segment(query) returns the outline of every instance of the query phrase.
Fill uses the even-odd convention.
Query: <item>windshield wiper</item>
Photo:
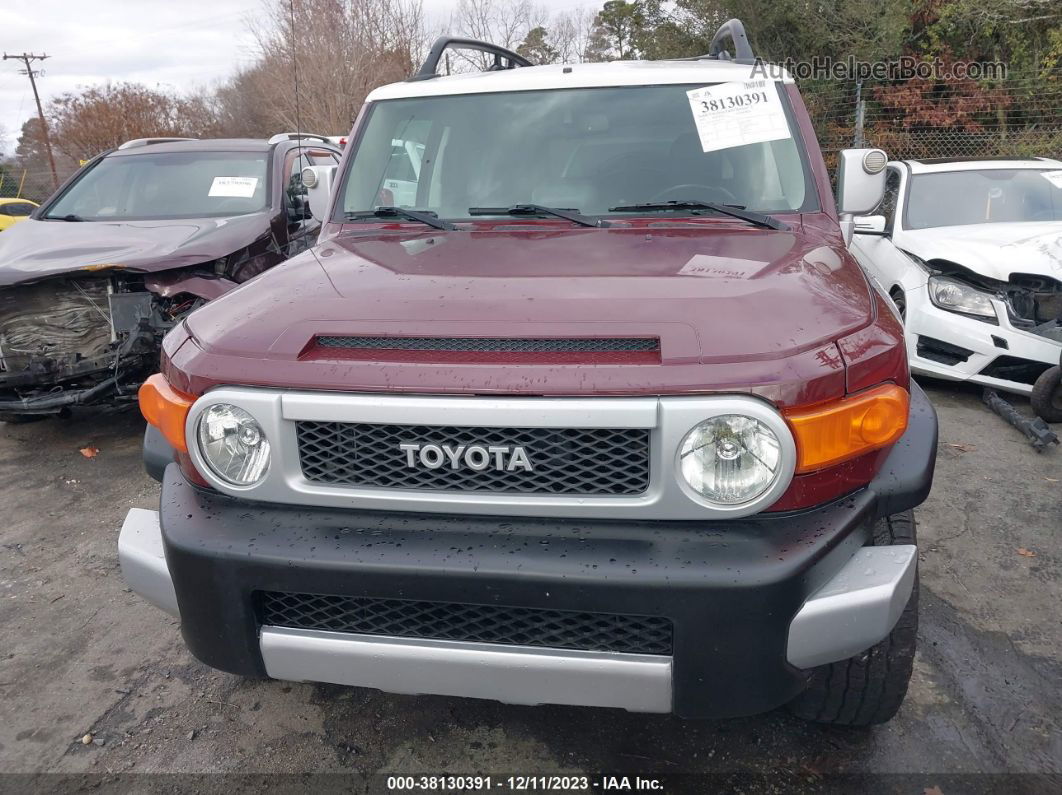
[[[578,210],[554,208],[535,204],[519,204],[506,207],[477,207],[469,208],[469,214],[473,216],[486,215],[498,215],[527,216],[544,215],[558,217],[572,222],[579,225],[591,227],[607,227],[612,225],[602,219],[594,219],[580,214]]]
[[[59,220],[69,222],[84,222],[85,219],[75,214],[69,214],[62,216],[48,216],[49,220]]]
[[[347,219],[370,217],[400,217],[416,221],[440,230],[456,230],[457,226],[447,221],[439,219],[436,213],[429,211],[412,210],[394,206],[378,206],[372,210],[359,212],[348,212],[344,215]]]
[[[645,210],[664,210],[703,209],[743,220],[756,225],[781,231],[788,231],[789,227],[785,224],[769,215],[747,210],[736,206],[696,200],[675,200],[677,201],[657,202],[618,206],[609,208],[609,212],[633,212]]]

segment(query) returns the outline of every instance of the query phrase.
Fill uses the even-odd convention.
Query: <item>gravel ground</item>
[[[0,727],[0,790],[139,791],[194,787],[204,791],[256,791],[266,784],[298,791],[336,786],[353,791],[386,791],[381,773],[618,774],[665,777],[665,792],[829,790],[844,774],[847,791],[891,789],[898,792],[1057,791],[1062,787],[1062,618],[1058,539],[1062,524],[1062,447],[1038,456],[1019,433],[984,409],[975,390],[928,383],[942,425],[936,483],[928,502],[919,510],[922,602],[920,645],[911,691],[897,719],[879,728],[849,731],[806,725],[782,712],[746,719],[699,723],[606,710],[513,706],[440,697],[408,697],[332,686],[244,680],[208,669],[185,652],[176,623],[126,590],[117,565],[115,541],[128,507],[157,507],[158,489],[140,467],[141,420],[135,412],[82,414],[72,419],[0,427]],[[193,779],[158,774],[241,774]],[[11,774],[67,774],[36,779]],[[100,451],[90,459],[79,451],[89,446]]]

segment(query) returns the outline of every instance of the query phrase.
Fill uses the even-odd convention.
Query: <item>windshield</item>
[[[343,211],[361,214],[383,205],[431,211],[446,219],[468,219],[470,208],[500,208],[529,204],[576,210],[588,215],[610,214],[610,208],[642,203],[693,200],[731,204],[765,212],[789,212],[816,208],[817,202],[808,185],[804,161],[785,108],[779,105],[775,140],[705,150],[687,92],[696,87],[679,85],[573,89],[409,98],[375,102],[343,188]]]
[[[905,215],[905,228],[914,229],[989,223],[1051,221],[1062,220],[1062,171],[1027,169],[988,169],[977,171],[957,171],[914,175],[911,180]]]
[[[267,152],[181,152],[128,155],[106,157],[78,180],[49,210],[46,217],[50,219],[74,218],[90,221],[219,217],[251,213],[264,209],[268,204]]]
[[[9,216],[20,217],[28,216],[32,213],[36,206],[27,202],[8,202],[0,204],[0,214],[5,214]]]

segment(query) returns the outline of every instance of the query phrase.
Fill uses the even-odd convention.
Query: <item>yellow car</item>
[[[0,198],[0,232],[4,231],[16,223],[25,219],[39,206],[37,203],[24,199],[18,198]]]

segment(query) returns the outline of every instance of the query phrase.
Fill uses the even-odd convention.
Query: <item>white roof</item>
[[[912,174],[999,169],[1062,169],[1062,161],[1046,158],[1029,158],[1027,159],[1003,159],[969,160],[963,159],[936,161],[907,160],[902,162],[909,166]]]
[[[715,60],[695,61],[628,61],[523,67],[490,72],[475,72],[386,85],[371,92],[366,101],[413,97],[575,88],[672,84],[706,85],[725,82],[781,78],[781,82],[790,83],[793,79],[779,66],[768,67],[765,71],[751,65]]]

